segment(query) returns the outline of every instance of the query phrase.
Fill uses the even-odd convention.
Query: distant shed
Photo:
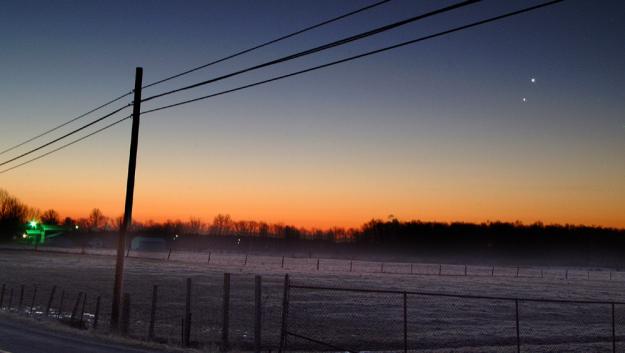
[[[167,249],[167,243],[165,239],[157,237],[153,237],[137,236],[132,239],[131,244],[131,250],[140,251],[163,251]]]

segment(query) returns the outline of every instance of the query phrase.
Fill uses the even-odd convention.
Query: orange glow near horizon
[[[527,224],[540,221],[546,224],[580,224],[624,228],[622,195],[605,190],[582,190],[574,193],[565,188],[546,190],[530,194],[525,188],[513,188],[504,183],[491,183],[488,188],[476,179],[468,178],[463,188],[450,177],[422,174],[419,182],[409,178],[393,184],[386,172],[377,173],[374,178],[357,177],[358,170],[343,176],[302,171],[278,180],[277,174],[268,174],[261,178],[250,178],[244,173],[213,172],[210,182],[190,186],[179,183],[187,172],[173,172],[174,176],[151,173],[149,167],[137,173],[133,218],[139,221],[189,220],[192,216],[210,224],[216,214],[228,214],[235,220],[250,220],[280,223],[309,228],[357,227],[374,218],[386,219],[391,215],[401,220],[414,220],[451,222],[520,221]],[[108,169],[95,167],[64,183],[63,169],[46,171],[46,183],[40,183],[37,174],[12,175],[3,185],[6,190],[28,205],[43,211],[52,207],[63,217],[79,218],[88,216],[91,209],[98,208],[108,217],[115,218],[123,214],[125,178],[121,161],[117,175]],[[527,183],[526,188],[537,187]]]

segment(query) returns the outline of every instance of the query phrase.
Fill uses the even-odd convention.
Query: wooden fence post
[[[246,267],[248,260],[248,254],[246,254],[244,263],[244,267]]]
[[[154,337],[155,321],[157,306],[158,288],[157,284],[153,286],[152,301],[151,312],[150,316],[150,320],[148,332],[148,339],[153,341]]]
[[[439,271],[438,275],[441,276],[442,274],[442,264],[439,264]]]
[[[10,288],[10,294],[9,298],[8,311],[11,311],[12,307],[14,293],[14,289],[12,288]]]
[[[5,293],[6,285],[7,284],[2,284],[2,286],[0,296],[0,310],[1,310],[3,306]]]
[[[186,286],[186,299],[185,310],[184,335],[184,339],[183,343],[187,348],[190,344],[191,322],[191,303],[192,283],[192,279],[187,277]]]
[[[282,256],[281,268],[284,268],[285,258],[286,257]]]
[[[86,307],[87,298],[87,294],[86,292],[83,296],[82,306],[80,318],[79,324],[80,326],[78,327],[82,327],[84,319],[85,305]]]
[[[61,295],[60,300],[59,307],[57,315],[57,318],[61,318],[62,316],[63,305],[64,303],[65,292],[63,289]]]
[[[129,333],[130,327],[130,312],[131,298],[129,293],[124,293],[122,302],[121,319],[120,332],[122,336],[127,336]]]
[[[516,276],[514,277],[518,278],[519,274],[519,267],[517,267]]]
[[[18,307],[18,311],[21,311],[22,309],[23,303],[24,291],[24,287],[26,287],[22,284],[20,288],[20,294]]]
[[[92,326],[94,330],[97,329],[98,324],[99,320],[100,312],[101,296],[98,296],[96,300],[96,304],[94,316],[93,326]]]
[[[51,291],[50,295],[46,308],[45,312],[45,316],[48,316],[49,314],[56,290],[56,285],[54,285]]]
[[[491,269],[491,277],[494,277],[494,267],[495,269],[494,264]]]
[[[320,260],[319,258],[317,259],[316,270],[319,271],[320,264]]]
[[[37,286],[34,286],[33,295],[30,308],[30,313],[32,316],[35,305],[37,292]]]
[[[76,299],[75,304],[72,311],[71,316],[70,318],[72,322],[74,322],[78,313],[78,309],[83,292],[79,292]]]
[[[172,250],[172,248],[169,248],[168,256],[167,257],[167,261],[169,261],[171,256]]]
[[[229,351],[229,318],[230,296],[230,273],[224,273],[223,303],[223,309],[222,332],[222,344],[221,348],[222,352]]]
[[[464,270],[464,276],[467,276],[467,266],[465,263]]]
[[[262,344],[261,345],[262,323],[262,279],[260,275],[256,275],[255,278],[255,331],[255,353],[260,353]]]
[[[208,264],[210,264],[211,258],[211,252],[209,252],[208,259]]]

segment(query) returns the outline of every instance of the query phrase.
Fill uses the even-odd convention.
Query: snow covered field
[[[207,253],[172,253],[168,262],[166,253],[131,253],[127,263],[125,289],[132,296],[131,331],[137,337],[146,337],[153,284],[160,286],[155,336],[174,343],[179,341],[184,305],[186,277],[193,280],[192,309],[193,314],[192,339],[202,346],[217,345],[221,339],[223,272],[231,273],[230,341],[235,348],[251,349],[253,343],[254,274],[263,276],[263,347],[275,350],[279,342],[284,274],[289,273],[293,285],[443,293],[510,298],[558,299],[625,302],[625,278],[621,272],[602,270],[547,268],[538,269],[524,268],[510,268],[483,266],[468,266],[454,265],[395,263],[382,265],[376,262],[354,261],[350,272],[350,261],[321,259],[317,271],[317,258],[285,258],[282,269],[282,257],[252,256],[211,253],[209,265]],[[364,293],[291,288],[288,327],[291,331],[350,350],[399,351],[403,349],[403,298],[402,294]],[[412,295],[407,295],[407,339],[410,350],[422,352],[516,352],[516,310],[514,301]],[[79,290],[88,294],[87,313],[94,314],[94,297],[103,296],[99,330],[106,330],[112,290],[114,257],[88,254],[112,255],[108,250],[87,250],[88,255],[79,255],[82,249],[75,249],[76,254],[6,250],[0,251],[0,284],[6,284],[5,308],[10,287],[14,289],[13,307],[16,305],[20,285],[25,284],[24,306],[30,307],[36,285],[35,307],[42,308],[48,300],[52,286],[58,286],[52,310],[58,310],[60,293],[64,289],[64,312],[70,312]],[[612,352],[612,306],[607,304],[543,303],[519,301],[519,331],[522,352]],[[619,352],[625,351],[625,305],[615,305],[614,325],[617,338],[616,347]],[[288,348],[296,350],[328,350],[328,348],[290,336]]]

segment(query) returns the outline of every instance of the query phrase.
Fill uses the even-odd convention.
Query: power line
[[[448,30],[425,36],[393,45],[327,63],[302,70],[260,81],[250,84],[200,97],[179,102],[152,109],[142,112],[142,114],[146,114],[190,103],[245,89],[261,85],[286,78],[310,72],[369,56],[405,46],[430,39],[442,36],[463,30],[517,15],[535,10],[555,4],[565,0],[554,0],[548,2],[497,16],[475,22]]]
[[[67,125],[88,115],[99,110],[116,102],[130,95],[133,92],[130,92],[125,94],[111,100],[78,116],[63,123],[55,127],[45,131],[31,138],[30,138],[25,141],[1,151],[0,150],[0,155],[4,154],[15,149],[35,140],[41,137],[57,130]]]
[[[174,79],[196,71],[222,62],[242,55],[250,52],[284,40],[323,26],[351,16],[374,8],[391,1],[392,0],[383,0],[344,14],[321,22],[316,24],[291,33],[263,43],[237,52],[205,64],[182,72],[143,86],[142,88],[146,88]]]
[[[150,100],[208,84],[255,70],[288,61],[328,49],[342,45],[374,35],[429,17],[467,6],[482,1],[480,0],[465,0],[458,3],[429,12],[402,20],[364,32],[338,40],[310,49],[298,52],[287,56],[250,67],[231,73],[183,87],[158,94],[142,99],[142,103]]]
[[[125,109],[132,104],[128,104],[109,113],[91,122],[64,135],[44,144],[39,146],[9,160],[0,163],[0,166],[2,166],[24,157],[33,153],[52,144],[57,142],[70,136],[111,116]]]
[[[22,163],[6,169],[0,171],[0,175],[1,174],[33,162],[68,147],[85,139],[103,131],[116,125],[132,117],[132,115],[129,115],[112,123],[101,128],[91,133],[59,147]]]
[[[185,75],[248,53],[253,51],[304,33],[323,26],[374,8],[391,1],[392,0],[383,0],[374,3],[313,25],[282,36],[252,47],[245,49],[208,63],[165,78],[143,86],[142,88],[148,88]],[[0,156],[61,128],[122,99],[132,94],[134,92],[128,92],[80,115],[63,123],[41,133],[20,143],[10,147],[4,150],[0,151]]]
[[[393,45],[360,54],[313,67],[288,74],[274,77],[270,79],[265,80],[204,96],[160,107],[142,112],[141,115],[147,114],[202,100],[260,85],[328,67],[365,57],[371,55],[387,51],[423,41],[489,23],[556,4],[565,0],[555,0],[544,3],[475,22],[430,35],[425,36]],[[131,117],[127,116],[94,132],[35,158],[13,167],[0,171],[1,174],[44,157],[50,154],[83,140],[115,125]]]

